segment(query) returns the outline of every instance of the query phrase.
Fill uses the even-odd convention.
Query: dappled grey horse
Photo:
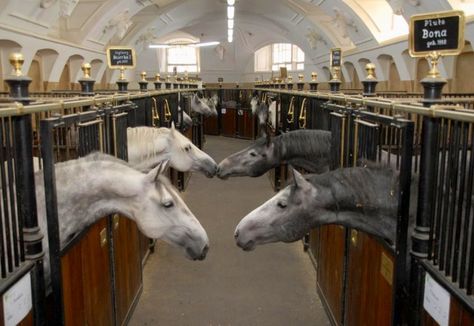
[[[183,249],[188,258],[195,260],[204,260],[209,247],[209,242],[206,232],[193,214],[186,205],[168,179],[161,174],[165,168],[165,163],[159,165],[148,173],[142,173],[129,166],[126,162],[101,153],[93,153],[83,158],[55,164],[55,170],[60,246],[62,248],[84,230],[104,216],[118,213],[136,222],[139,229],[145,236],[155,239],[161,239]],[[35,173],[36,192],[39,224],[44,235],[43,246],[46,254],[44,260],[46,282],[49,283],[49,249],[45,201],[45,191],[42,170]]]
[[[293,169],[293,183],[282,190],[266,202],[243,218],[237,226],[234,234],[237,245],[245,250],[252,250],[258,245],[275,242],[293,242],[299,240],[313,228],[328,224],[337,224],[356,229],[386,240],[393,244],[395,243],[398,199],[398,174],[390,168],[375,166],[337,169],[320,175],[313,174],[305,177]],[[416,193],[416,183],[412,182],[412,195]],[[409,228],[413,228],[413,219],[411,219]]]
[[[246,176],[257,177],[262,175],[269,170],[278,166],[283,162],[286,162],[297,167],[303,168],[309,172],[316,173],[321,173],[327,171],[329,167],[331,144],[331,132],[320,130],[296,130],[285,133],[273,138],[268,135],[257,139],[255,143],[244,149],[227,157],[218,164],[217,176],[223,179],[236,176]]]

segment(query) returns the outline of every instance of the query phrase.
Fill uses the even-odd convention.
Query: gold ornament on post
[[[160,75],[158,72],[155,76],[156,80],[154,80],[158,82],[162,79],[160,79]]]
[[[365,69],[367,73],[366,80],[374,80],[376,79],[375,74],[375,68],[376,68],[375,64],[371,63],[367,63],[369,64],[366,64]]]
[[[288,83],[292,83],[293,82],[293,78],[292,75],[289,75],[287,79]]]
[[[298,74],[298,80],[299,82],[303,82],[304,80],[304,75],[302,74]]]
[[[316,72],[312,72],[311,75],[311,80],[312,82],[316,82],[317,80],[317,74]]]
[[[439,52],[435,51],[433,51],[426,57],[427,59],[430,63],[431,68],[428,73],[427,77],[429,78],[436,79],[441,77],[440,73],[438,69],[438,62],[441,55]]]
[[[122,66],[120,68],[120,75],[119,80],[123,81],[124,79],[125,81],[125,76],[124,71],[125,73],[125,68],[126,67]]]
[[[141,81],[145,82],[147,81],[146,79],[147,73],[144,71],[143,70],[140,74],[141,78]]]
[[[83,73],[83,78],[86,79],[90,79],[91,77],[91,64],[86,62],[81,65],[81,69]]]
[[[13,75],[19,77],[23,76],[22,71],[22,67],[24,63],[24,56],[20,53],[11,53],[9,57],[9,61],[10,63],[13,67],[14,68]]]
[[[166,82],[170,82],[171,80],[171,76],[168,74],[166,77]]]
[[[332,80],[339,80],[339,76],[340,68],[339,66],[335,66],[333,67],[332,68]]]

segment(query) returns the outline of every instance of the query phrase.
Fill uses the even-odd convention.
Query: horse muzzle
[[[201,261],[205,259],[209,249],[209,245],[207,244],[206,244],[199,253],[194,252],[192,248],[186,248],[186,252],[189,258],[195,261],[197,260]]]

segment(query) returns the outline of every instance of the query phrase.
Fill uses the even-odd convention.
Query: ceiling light
[[[233,42],[233,35],[228,35],[228,42],[231,43]]]
[[[232,19],[234,18],[234,14],[235,8],[232,6],[228,6],[227,9],[227,15],[228,19]]]
[[[233,19],[229,19],[228,22],[228,27],[229,29],[233,29],[234,27],[234,21]]]
[[[206,42],[194,44],[191,44],[191,46],[198,47],[203,47],[215,45],[217,45],[221,42],[215,41],[211,41],[213,42]]]
[[[233,35],[233,29],[228,29],[228,36]]]
[[[230,6],[233,6],[235,4],[235,0],[227,0],[227,4]]]
[[[212,42],[192,43],[179,43],[159,44],[151,44],[150,43],[149,48],[162,48],[181,47],[187,46],[196,47],[203,47],[208,46],[217,45],[221,42],[215,41],[210,41]]]
[[[171,46],[172,45],[164,44],[151,44],[150,43],[149,48],[170,48]]]

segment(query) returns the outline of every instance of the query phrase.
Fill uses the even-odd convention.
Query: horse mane
[[[158,153],[164,150],[164,148],[157,148],[157,143],[155,139],[163,137],[164,138],[168,136],[171,130],[167,128],[141,127],[136,127],[134,128],[128,128],[127,131],[128,143],[129,151],[133,148],[134,152],[141,153],[140,159],[145,159],[150,158],[154,156]]]

